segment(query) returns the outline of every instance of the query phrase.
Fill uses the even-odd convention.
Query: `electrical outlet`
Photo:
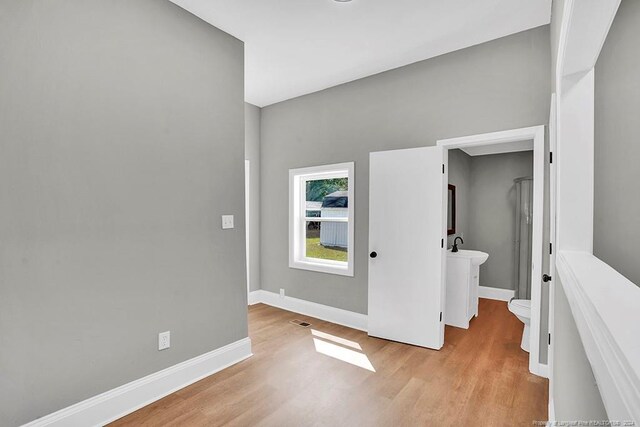
[[[222,215],[222,228],[225,229],[233,229],[234,227],[234,216],[232,215]]]
[[[164,350],[170,348],[170,331],[166,331],[166,332],[159,333],[158,338],[158,349],[159,351]]]
[[[280,288],[280,298],[284,298],[285,296],[285,290],[284,288]]]

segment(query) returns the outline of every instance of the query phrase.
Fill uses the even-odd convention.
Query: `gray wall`
[[[640,159],[640,145],[638,138],[640,131],[640,56],[637,51],[640,38],[640,2],[636,0],[623,0],[596,65],[595,99],[595,194],[594,253],[640,287],[640,264],[636,250],[640,245],[640,170],[638,163]]]
[[[469,228],[465,248],[480,250],[489,253],[489,258],[480,268],[480,285],[484,286],[507,289],[515,289],[514,277],[515,271],[515,246],[516,228],[515,217],[516,193],[513,179],[533,175],[533,153],[529,151],[493,155],[477,156],[471,157],[471,184],[469,194]]]
[[[259,107],[246,103],[245,106],[245,159],[250,161],[249,208],[249,275],[250,289],[253,291],[260,289],[260,196],[260,142],[261,110]]]
[[[0,425],[12,427],[247,336],[245,269],[243,163],[244,151],[243,44],[164,0],[60,0],[55,2],[23,0],[0,3],[0,238]],[[172,348],[157,352],[158,332],[172,330]],[[221,231],[220,214],[236,214],[236,229]]]
[[[263,108],[261,140],[262,147],[261,182],[262,194],[261,287],[275,293],[280,288],[285,288],[287,295],[360,313],[367,312],[368,208],[368,156],[373,151],[434,145],[438,139],[548,123],[550,83],[550,55],[549,26],[544,26],[301,97]],[[288,169],[341,162],[355,161],[355,276],[351,278],[288,268]]]

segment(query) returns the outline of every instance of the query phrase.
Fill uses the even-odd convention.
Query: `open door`
[[[444,284],[446,221],[444,205],[446,179],[442,147],[421,148],[370,153],[369,243],[370,247],[368,297],[368,334],[372,336],[440,350],[444,341],[444,325],[442,318],[445,291]]]

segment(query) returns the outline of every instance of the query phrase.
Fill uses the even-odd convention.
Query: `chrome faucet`
[[[459,236],[458,236],[454,239],[454,243],[452,248],[452,252],[458,252],[459,250],[457,244],[457,240],[460,239],[461,243],[461,244],[465,244],[464,243],[463,239]]]

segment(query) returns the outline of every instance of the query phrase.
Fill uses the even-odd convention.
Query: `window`
[[[353,276],[353,246],[354,230],[353,225],[354,202],[354,163],[348,163],[289,170],[290,228],[289,267],[335,274]]]

